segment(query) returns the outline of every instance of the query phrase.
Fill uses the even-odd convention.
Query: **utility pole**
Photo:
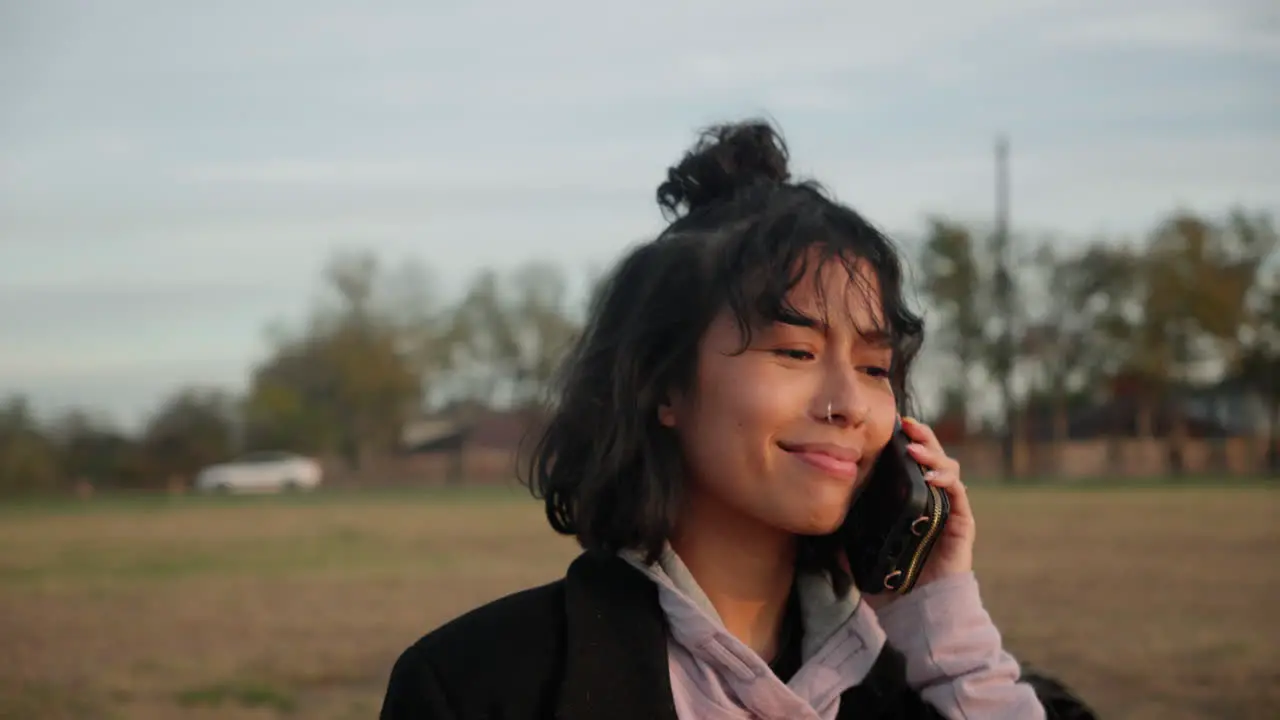
[[[996,216],[994,244],[996,266],[994,279],[997,310],[1001,318],[1001,328],[996,355],[996,364],[1004,417],[1004,431],[1002,435],[1002,467],[1005,480],[1013,479],[1016,436],[1016,410],[1011,385],[1015,356],[1015,319],[1016,309],[1012,273],[1012,251],[1009,230],[1009,142],[1004,134],[997,136],[995,147],[996,171]]]

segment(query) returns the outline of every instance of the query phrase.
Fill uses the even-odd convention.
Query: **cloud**
[[[1047,38],[1055,45],[1067,49],[1098,47],[1124,47],[1148,51],[1199,52],[1245,55],[1274,60],[1280,58],[1280,23],[1275,9],[1249,0],[1220,3],[1201,2],[1197,0],[1165,0],[1161,2],[1082,3],[1075,20],[1054,26]]]
[[[422,258],[456,285],[476,266],[540,255],[580,267],[613,259],[627,244],[660,228],[652,189],[702,123],[749,114],[770,113],[787,132],[800,173],[811,173],[886,228],[911,232],[929,210],[982,220],[992,212],[992,136],[1002,130],[1013,137],[1014,217],[1016,227],[1137,232],[1177,203],[1218,211],[1236,200],[1275,209],[1280,146],[1278,15],[1255,0],[996,0],[873,5],[813,0],[795,3],[661,0],[641,5],[577,0],[433,4],[390,2],[360,7],[331,0],[179,6],[158,0],[121,3],[29,3],[18,10],[19,43],[0,28],[0,85],[9,100],[0,115],[0,286],[12,288],[0,303],[42,308],[44,332],[0,324],[0,379],[57,394],[57,386],[91,390],[92,378],[142,394],[155,362],[235,378],[256,351],[258,327],[272,315],[301,311],[328,250],[347,244]]]
[[[228,352],[221,354],[195,354],[157,360],[136,358],[123,362],[117,357],[97,356],[90,372],[81,367],[47,368],[28,375],[16,383],[13,376],[0,372],[0,398],[13,393],[23,393],[34,400],[37,414],[51,420],[59,414],[77,409],[89,409],[128,430],[140,429],[157,404],[168,394],[190,385],[223,389],[240,387],[247,381],[247,373],[239,353]]]
[[[1280,213],[1280,177],[1272,170],[1280,160],[1280,137],[1222,137],[1191,142],[1158,138],[1138,138],[1047,146],[1013,142],[1010,161],[1013,224],[1029,231],[1053,231],[1082,241],[1095,232],[1129,234],[1146,232],[1164,214],[1180,206],[1217,215],[1236,203]],[[882,217],[894,228],[918,229],[926,213],[939,213],[980,222],[988,221],[994,213],[995,161],[990,143],[967,154],[925,159],[899,165],[835,167],[827,174],[844,199],[859,205],[872,217]],[[1205,172],[1206,167],[1226,172]]]
[[[233,337],[237,346],[260,339],[264,307],[288,308],[297,302],[298,290],[240,282],[228,282],[203,285],[181,280],[165,284],[109,283],[62,285],[7,283],[0,293],[0,338],[4,338],[5,351],[0,359],[0,380],[33,378],[77,370],[83,372],[118,364],[144,364],[157,358],[195,354],[223,355],[228,337]]]

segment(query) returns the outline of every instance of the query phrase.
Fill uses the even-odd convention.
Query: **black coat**
[[[393,667],[380,716],[382,720],[676,720],[669,677],[665,617],[659,604],[656,585],[619,557],[586,552],[573,561],[564,579],[509,595],[471,611],[429,633],[403,652]],[[899,653],[886,646],[865,681],[842,694],[839,720],[897,719],[908,720],[943,717],[905,684],[905,661]],[[1034,686],[1053,719],[1086,720],[1095,717],[1086,706],[1050,677],[1023,675]]]

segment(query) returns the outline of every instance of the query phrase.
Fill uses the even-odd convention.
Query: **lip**
[[[779,443],[780,448],[802,461],[828,474],[843,479],[849,479],[857,476],[858,466],[861,455],[859,451],[843,446],[827,443],[791,444]]]

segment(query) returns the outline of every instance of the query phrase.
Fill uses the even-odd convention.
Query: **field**
[[[538,505],[505,492],[463,495],[420,494],[244,499],[106,500],[47,507],[11,507],[0,511],[0,715],[24,720],[68,718],[375,718],[390,665],[401,649],[431,627],[480,602],[559,575],[577,548],[548,530]],[[1280,718],[1280,491],[1256,487],[1103,490],[981,489],[974,492],[980,526],[979,569],[986,600],[1013,653],[1062,677],[1111,718]]]

